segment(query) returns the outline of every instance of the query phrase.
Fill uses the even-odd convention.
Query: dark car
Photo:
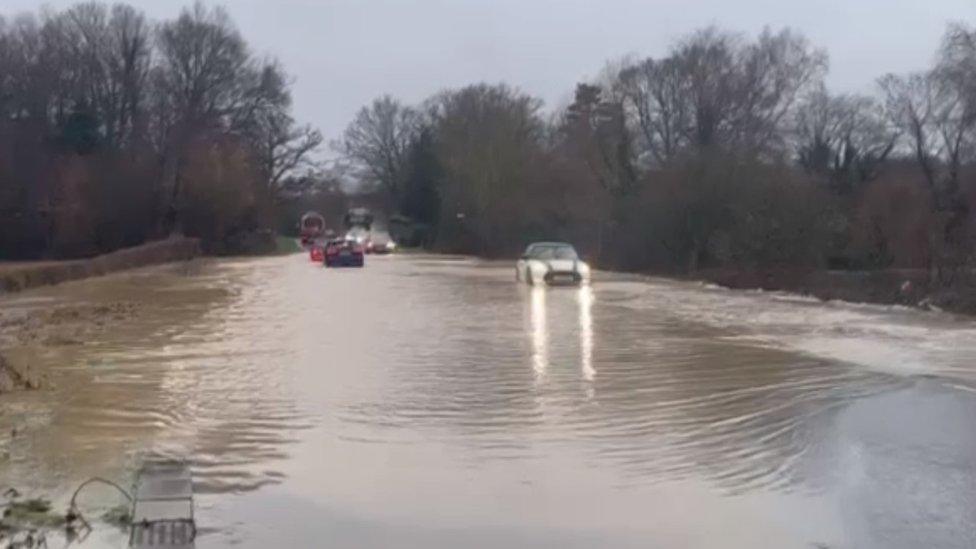
[[[353,240],[347,239],[335,239],[327,242],[325,246],[324,263],[325,267],[337,267],[341,266],[360,267],[364,267],[364,249],[362,244]]]

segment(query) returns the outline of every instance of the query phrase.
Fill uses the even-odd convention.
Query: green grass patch
[[[16,532],[21,530],[58,528],[64,525],[65,517],[52,511],[52,507],[50,501],[44,499],[36,498],[19,501],[10,501],[6,504],[0,524],[0,531]]]
[[[278,235],[275,242],[275,253],[278,255],[285,255],[299,253],[304,251],[296,238]]]
[[[414,255],[435,253],[428,249],[421,247],[406,247],[398,246],[393,253],[403,255]]]

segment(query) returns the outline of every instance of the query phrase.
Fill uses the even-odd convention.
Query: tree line
[[[272,225],[275,201],[290,176],[310,163],[310,154],[323,142],[319,131],[297,123],[292,116],[288,76],[276,60],[255,55],[223,9],[194,4],[172,20],[154,22],[130,5],[87,2],[66,9],[0,18],[0,259],[91,255],[178,232],[201,238],[210,251],[240,251]]]
[[[337,145],[366,185],[386,192],[398,212],[428,227],[427,243],[439,249],[492,255],[511,254],[532,239],[567,239],[605,266],[690,273],[703,268],[760,268],[925,269],[946,280],[972,267],[976,194],[972,168],[976,149],[976,30],[953,24],[946,32],[933,66],[915,74],[880,76],[874,94],[839,94],[826,88],[827,55],[793,30],[765,31],[754,38],[710,27],[686,35],[661,57],[631,58],[609,64],[598,79],[578,84],[571,104],[547,115],[540,100],[505,84],[478,84],[441,92],[414,106],[384,95],[361,109]]]

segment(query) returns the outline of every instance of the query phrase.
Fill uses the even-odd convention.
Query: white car
[[[345,238],[348,240],[356,242],[358,244],[365,245],[367,240],[369,239],[369,231],[363,228],[359,227],[355,227],[346,231]]]
[[[579,285],[590,280],[590,267],[580,259],[575,249],[570,244],[557,242],[537,242],[529,245],[518,261],[516,268],[516,279],[530,284],[565,285]]]
[[[382,231],[372,231],[365,243],[366,249],[366,253],[371,254],[388,254],[394,252],[396,248],[396,244],[391,237],[388,232]]]

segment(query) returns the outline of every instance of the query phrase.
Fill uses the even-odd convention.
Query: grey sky
[[[790,26],[803,32],[814,44],[827,50],[832,61],[828,82],[835,91],[872,91],[875,78],[885,73],[922,69],[930,62],[948,21],[976,22],[976,0],[500,0],[226,0],[218,3],[226,6],[255,51],[279,57],[295,79],[294,92],[296,116],[319,127],[329,139],[337,137],[360,106],[384,92],[413,103],[441,89],[479,81],[505,81],[544,99],[549,107],[567,102],[576,81],[596,75],[607,61],[629,53],[658,56],[680,36],[708,24],[755,35],[764,26]],[[176,15],[184,3],[176,0],[128,0],[157,19]],[[0,11],[5,15],[37,8],[36,0],[0,0]],[[45,4],[57,9],[75,2],[58,0]]]

